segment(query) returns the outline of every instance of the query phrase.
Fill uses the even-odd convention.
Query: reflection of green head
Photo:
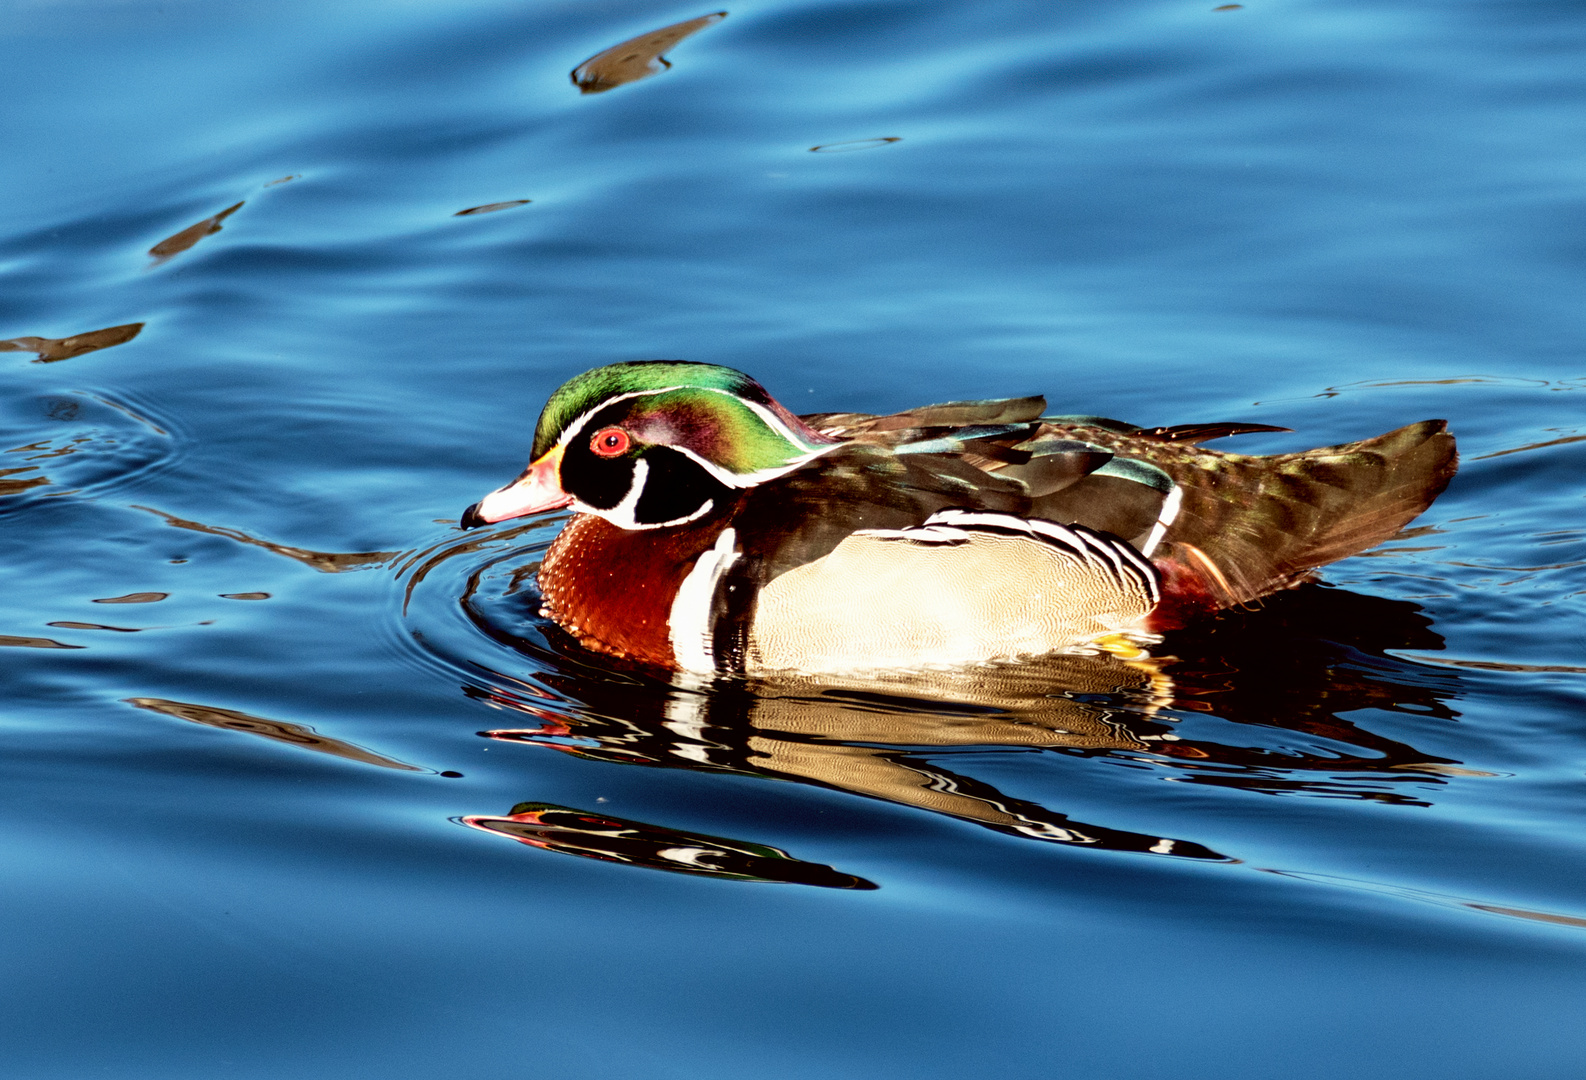
[[[576,442],[608,426],[622,427],[640,445],[669,446],[685,450],[729,473],[740,477],[789,467],[830,443],[777,404],[757,382],[742,373],[721,366],[682,362],[656,361],[616,364],[589,371],[568,381],[550,397],[537,426],[532,454],[536,461],[560,441]]]

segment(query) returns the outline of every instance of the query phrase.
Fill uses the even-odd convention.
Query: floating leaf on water
[[[141,628],[126,628],[101,624],[70,621],[55,621],[45,624],[52,627],[75,629],[112,631],[129,633],[134,632],[140,632]]]
[[[320,735],[307,725],[266,719],[234,710],[165,699],[145,697],[123,699],[134,706],[195,723],[256,735],[342,758],[404,771],[427,771],[420,767],[392,759],[350,743]]]
[[[116,597],[92,600],[93,603],[114,604],[135,604],[159,602],[168,598],[170,594],[163,592],[137,592]]]
[[[531,203],[530,199],[518,199],[485,204],[458,211],[452,216],[466,216],[493,212]]]
[[[239,202],[216,214],[182,230],[156,244],[149,250],[148,254],[162,260],[187,250],[204,237],[221,231],[223,221],[243,206],[244,202]]]
[[[82,649],[86,646],[66,644],[48,638],[5,635],[0,635],[0,647],[19,647],[53,649]]]
[[[880,137],[875,138],[856,140],[851,140],[813,146],[809,148],[809,152],[828,153],[843,153],[875,148],[901,141],[901,137]]]
[[[114,326],[58,339],[46,339],[30,335],[0,341],[0,351],[34,352],[38,355],[34,363],[47,363],[60,361],[127,342],[138,336],[145,324],[141,322]]]
[[[671,64],[662,54],[688,36],[725,18],[728,12],[721,11],[667,26],[625,41],[594,55],[576,67],[571,73],[571,81],[585,94],[600,93],[618,86],[643,79],[669,68]]]
[[[535,847],[600,860],[682,873],[744,881],[790,883],[832,888],[871,890],[877,885],[826,865],[801,861],[774,847],[675,830],[546,803],[520,803],[506,816],[467,816],[461,823],[483,831],[501,834]]]

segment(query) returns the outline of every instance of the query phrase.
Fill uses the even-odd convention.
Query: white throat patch
[[[723,530],[713,548],[702,554],[679,587],[669,613],[669,635],[676,663],[681,670],[701,674],[715,674],[713,642],[712,610],[716,590],[722,576],[741,555],[736,549],[736,534],[733,528]]]
[[[703,517],[715,507],[715,499],[709,499],[692,513],[670,521],[651,523],[640,523],[636,521],[636,509],[645,487],[649,473],[649,464],[642,457],[635,460],[633,474],[628,491],[617,505],[609,509],[602,509],[590,506],[575,498],[572,507],[576,512],[597,515],[619,528],[632,531],[659,528],[685,524]]]

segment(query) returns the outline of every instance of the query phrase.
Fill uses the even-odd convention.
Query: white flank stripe
[[[1166,529],[1172,525],[1181,509],[1183,494],[1183,488],[1175,483],[1165,500],[1156,522],[1152,529],[1142,550],[1145,557],[1149,558],[1163,539]]]
[[[678,589],[669,613],[669,635],[676,662],[682,670],[699,674],[714,674],[712,609],[717,586],[723,574],[740,556],[736,549],[736,530],[727,527],[720,535],[714,547],[701,555]]]

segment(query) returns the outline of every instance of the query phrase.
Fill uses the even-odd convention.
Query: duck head
[[[647,361],[607,365],[570,379],[551,396],[537,423],[529,467],[513,482],[490,493],[463,513],[461,527],[469,528],[568,506],[629,530],[681,525],[705,517],[731,500],[735,493],[792,471],[838,444],[800,421],[746,374],[722,366],[674,361]]]

